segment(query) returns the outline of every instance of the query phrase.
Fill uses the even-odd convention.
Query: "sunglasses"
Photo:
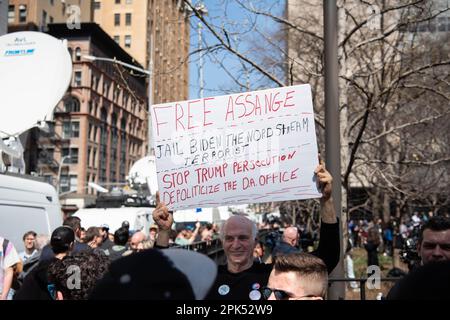
[[[273,291],[276,300],[287,300],[290,296],[290,294],[285,291],[276,289],[274,289],[267,287],[265,287],[261,289],[262,293],[262,294],[265,300],[268,300],[272,293]]]
[[[299,297],[295,297],[294,295],[283,290],[268,288],[270,287],[265,287],[261,289],[261,290],[264,300],[268,300],[272,293],[273,291],[276,300],[288,300],[289,298],[293,298],[297,300],[304,298],[309,298],[316,297],[316,295],[312,295],[312,294]]]

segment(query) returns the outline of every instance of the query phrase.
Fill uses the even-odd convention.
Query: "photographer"
[[[423,265],[433,262],[445,261],[450,260],[450,219],[442,216],[437,216],[432,218],[421,227],[417,245],[417,251],[420,258],[420,264]],[[398,284],[396,284],[390,291],[387,297],[389,299],[396,299],[398,289]]]

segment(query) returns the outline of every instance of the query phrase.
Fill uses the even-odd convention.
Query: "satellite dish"
[[[156,169],[156,162],[154,156],[147,156],[137,161],[131,168],[128,175],[128,178],[131,182],[139,184],[147,184],[151,195],[155,195],[158,190],[157,176]]]
[[[54,109],[69,87],[72,74],[72,61],[68,50],[66,41],[59,40],[45,33],[27,31],[7,34],[0,37],[0,138],[17,135],[37,125],[42,121],[50,119]]]

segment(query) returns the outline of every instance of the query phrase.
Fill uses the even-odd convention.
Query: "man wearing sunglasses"
[[[253,251],[256,244],[256,238],[257,232],[256,225],[250,220],[243,216],[232,216],[226,221],[221,230],[221,238],[225,254],[227,258],[227,264],[223,266],[219,266],[217,278],[206,299],[215,300],[260,300],[262,297],[261,289],[268,283],[269,276],[272,270],[272,265],[255,263],[253,259]],[[323,195],[321,199],[321,217],[320,240],[318,249],[313,254],[323,260],[326,266],[326,271],[331,272],[338,263],[340,251],[339,242],[339,229],[331,195],[332,183],[332,177],[321,162],[315,171],[319,185]]]
[[[324,300],[326,296],[328,281],[328,276],[327,267],[321,259],[308,253],[293,253],[285,255],[279,255],[275,257],[275,262],[268,281],[268,285],[261,290],[263,298],[267,300]]]

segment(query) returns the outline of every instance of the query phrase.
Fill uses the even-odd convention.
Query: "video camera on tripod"
[[[418,253],[417,246],[419,242],[420,231],[421,225],[415,225],[409,236],[405,241],[402,249],[400,252],[400,257],[402,261],[408,265],[408,269],[411,270],[420,264],[420,258]]]

